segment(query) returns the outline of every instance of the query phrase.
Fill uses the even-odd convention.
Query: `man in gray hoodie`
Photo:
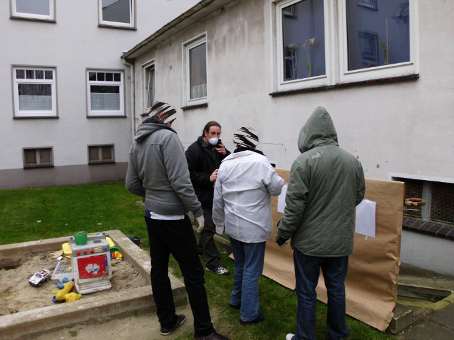
[[[315,340],[315,315],[316,291],[320,270],[322,270],[328,294],[328,330],[327,339],[334,340],[346,338],[348,334],[345,318],[345,281],[348,265],[348,256],[352,254],[355,222],[355,207],[362,201],[365,191],[365,181],[361,164],[354,156],[339,147],[336,130],[329,114],[325,108],[317,107],[306,123],[299,134],[298,146],[301,153],[293,163],[290,173],[284,215],[278,227],[277,243],[281,245],[291,238],[294,255],[296,282],[296,289],[298,300],[296,334],[288,334],[286,340]]]
[[[223,340],[228,339],[217,333],[212,325],[204,282],[204,271],[197,254],[196,242],[191,223],[186,214],[190,210],[198,220],[200,225],[204,225],[201,205],[196,196],[191,182],[183,146],[176,133],[171,127],[176,110],[168,104],[157,102],[144,114],[142,123],[139,127],[130,150],[126,183],[127,191],[145,198],[145,219],[149,236],[151,263],[151,279],[153,295],[161,328],[161,335],[169,335],[185,322],[185,316],[176,314],[170,281],[168,275],[168,265],[170,253],[176,259],[182,272],[194,319],[195,338],[202,340]]]

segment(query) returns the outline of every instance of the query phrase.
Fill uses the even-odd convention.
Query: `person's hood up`
[[[298,147],[301,153],[303,153],[317,146],[333,144],[334,145],[338,145],[338,140],[336,131],[332,120],[327,110],[323,107],[317,107],[301,129],[298,140]]]
[[[152,123],[142,123],[138,128],[138,129],[134,138],[134,140],[138,143],[140,143],[144,141],[148,136],[157,131],[161,129],[167,129],[172,131],[175,132],[173,129],[164,124]]]

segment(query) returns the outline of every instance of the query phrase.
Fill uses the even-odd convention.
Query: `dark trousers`
[[[206,336],[212,333],[214,330],[211,320],[205,287],[204,286],[204,270],[200,262],[196,249],[196,242],[192,227],[189,219],[186,215],[184,220],[169,221],[163,220],[156,220],[145,217],[150,244],[151,268],[151,279],[153,296],[157,309],[157,313],[161,326],[165,328],[171,328],[176,322],[175,308],[170,281],[168,275],[168,266],[170,253],[176,259],[182,272],[190,304],[194,318],[194,322],[195,336]]]
[[[346,338],[348,334],[345,317],[345,282],[348,266],[348,257],[315,257],[305,255],[295,249],[294,252],[294,259],[296,279],[296,290],[298,302],[297,313],[297,330],[294,340],[311,340],[315,339],[316,289],[321,268],[324,276],[328,297],[328,310],[327,319],[328,333],[326,338],[330,340],[336,340]]]
[[[214,238],[215,232],[215,225],[212,219],[212,210],[204,208],[203,210],[205,223],[203,231],[201,233],[199,240],[199,248],[205,261],[207,267],[212,270],[216,269],[220,264],[220,254],[215,244]]]

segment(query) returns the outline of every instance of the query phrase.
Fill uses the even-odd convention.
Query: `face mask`
[[[208,139],[209,144],[213,145],[213,146],[217,145],[217,144],[219,140],[217,137],[213,137]]]

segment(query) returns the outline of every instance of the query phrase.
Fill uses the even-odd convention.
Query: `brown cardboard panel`
[[[400,243],[403,214],[404,184],[400,182],[366,180],[366,198],[376,202],[376,238],[367,238],[361,235],[355,234],[353,255],[349,259],[349,269],[346,286],[347,306],[347,313],[351,316],[383,331],[387,328],[392,318],[397,298],[397,280],[399,271],[400,253]],[[278,247],[274,242],[276,231],[276,224],[282,215],[276,211],[277,199],[273,199],[273,238],[267,242],[264,271],[264,275],[289,288],[294,289],[295,283],[293,260],[293,252],[290,246]],[[321,275],[317,290],[319,299],[326,303],[326,289]],[[279,174],[288,181],[288,171],[278,170]]]

